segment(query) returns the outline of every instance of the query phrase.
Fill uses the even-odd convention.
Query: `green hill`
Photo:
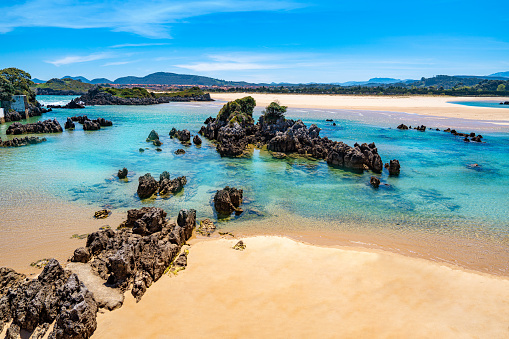
[[[253,85],[246,82],[236,82],[220,80],[208,77],[193,75],[180,74],[163,72],[158,72],[156,73],[150,74],[144,77],[128,76],[119,78],[114,81],[114,84],[141,84],[145,85],[149,84],[166,85],[191,85],[214,86],[222,86],[226,85],[231,86],[244,86]]]
[[[44,83],[35,85],[35,89],[41,94],[49,94],[53,92],[73,92],[76,94],[82,94],[87,92],[94,85],[87,83],[83,83],[82,81],[69,78],[59,79],[55,78],[51,79]]]

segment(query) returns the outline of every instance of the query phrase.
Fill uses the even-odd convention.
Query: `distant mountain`
[[[65,76],[60,79],[64,79],[69,78],[74,80],[78,80],[84,83],[90,83],[90,81],[86,78],[82,76],[74,76],[76,77],[69,76]]]
[[[32,78],[34,79],[30,79],[35,83],[38,84],[43,83],[47,82],[46,81],[38,79],[39,78]]]
[[[489,75],[491,77],[504,77],[509,78],[509,71],[505,71],[507,72],[500,72]]]
[[[231,86],[244,86],[255,85],[245,82],[240,82],[226,81],[202,76],[181,74],[162,72],[159,72],[151,74],[144,77],[128,76],[116,79],[113,83],[116,84],[141,84],[145,85],[149,84],[166,85],[192,85],[215,86],[222,86],[226,85]]]
[[[351,81],[340,83],[334,83],[334,85],[347,86],[361,86],[368,85],[373,84],[371,85],[390,84],[399,83],[404,82],[400,79],[390,78],[372,78],[367,81]]]
[[[65,93],[65,95],[80,95],[86,93],[94,85],[79,80],[75,80],[68,77],[66,79],[65,77],[62,79],[56,79],[58,78],[51,79],[44,83],[35,85],[35,89],[37,90],[37,94],[56,95],[60,94]]]
[[[110,80],[105,78],[97,78],[95,79],[94,79],[90,81],[89,82],[89,83],[94,84],[109,84],[114,82]]]

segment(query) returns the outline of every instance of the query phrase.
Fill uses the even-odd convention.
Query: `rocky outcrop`
[[[69,129],[75,129],[75,125],[73,121],[68,117],[64,125],[64,127],[66,130]]]
[[[191,135],[189,131],[187,130],[186,129],[181,131],[174,128],[173,127],[169,134],[170,138],[176,138],[182,143],[190,143]]]
[[[214,224],[210,219],[207,218],[201,221],[200,221],[198,229],[197,227],[197,232],[204,236],[209,236],[214,232],[216,228]]]
[[[397,126],[397,129],[404,130],[408,130],[409,128],[407,125],[401,124]]]
[[[14,138],[10,140],[2,141],[1,137],[0,140],[0,147],[18,147],[36,144],[47,141],[47,139],[45,138],[33,137],[25,137],[23,138]]]
[[[111,210],[103,209],[104,210],[96,211],[94,214],[94,218],[99,219],[104,219],[111,215]]]
[[[267,122],[262,114],[257,124],[252,123],[252,119],[248,119],[249,113],[232,113],[225,119],[222,113],[226,106],[225,105],[216,118],[208,117],[199,133],[209,139],[217,141],[216,149],[221,156],[234,157],[241,156],[249,144],[261,146],[266,145],[268,150],[278,154],[296,153],[316,159],[326,160],[329,165],[358,171],[369,170],[379,173],[383,170],[383,163],[374,144],[356,144],[352,147],[341,142],[331,140],[326,137],[320,137],[320,129],[314,124],[308,127],[300,120],[295,121],[290,119],[280,118]]]
[[[231,188],[227,186],[223,189],[217,191],[215,195],[213,200],[215,209],[219,216],[230,216],[234,211],[236,214],[240,214],[244,211],[239,207],[242,203],[243,195],[243,190],[241,189]]]
[[[371,175],[370,181],[370,185],[374,188],[379,188],[380,184],[380,179],[376,177],[372,176]]]
[[[131,293],[139,301],[148,287],[160,278],[179,252],[180,248],[191,236],[196,224],[196,210],[181,210],[175,223],[166,220],[166,213],[160,208],[146,207],[139,210],[128,210],[128,218],[116,232],[110,229],[92,233],[88,237],[86,247],[91,255],[90,264],[96,273],[104,279],[106,279],[109,286],[125,290],[132,286]]]
[[[117,175],[119,179],[125,179],[127,177],[128,173],[127,167],[126,169],[125,167],[121,170],[119,170]]]
[[[79,280],[77,275],[63,269],[56,259],[51,259],[37,278],[30,280],[24,280],[15,286],[10,288],[6,294],[0,299],[0,332],[5,323],[12,320],[9,330],[10,335],[19,334],[21,329],[41,337],[45,335],[51,323],[55,322],[54,327],[48,338],[89,338],[97,327],[96,317],[97,305],[92,295]]]
[[[193,138],[193,143],[198,146],[199,145],[203,144],[202,143],[202,142],[201,138],[197,135],[196,134]]]
[[[23,274],[18,273],[12,269],[4,267],[0,267],[0,298],[7,294],[8,290],[20,284],[20,283],[27,277]],[[1,328],[0,331],[1,333]]]
[[[12,124],[7,128],[6,133],[8,135],[33,134],[38,133],[59,133],[63,132],[62,127],[56,119],[52,120],[48,119],[48,120],[36,122],[36,123],[23,124],[16,122]]]
[[[177,155],[181,155],[186,153],[187,152],[183,149],[177,149],[174,153]]]
[[[124,98],[112,95],[112,94],[102,90],[97,86],[92,88],[85,94],[80,97],[72,100],[76,102],[83,102],[86,106],[95,105],[149,105],[173,102],[205,101],[213,101],[208,93],[201,95],[189,97],[182,97],[176,96],[152,98],[154,97],[136,98]]]
[[[99,130],[101,129],[101,125],[97,122],[90,120],[86,120],[88,121],[84,121],[83,126],[83,130],[88,131],[94,131]]]
[[[37,101],[36,104],[29,104],[28,109],[28,116],[31,117],[40,116],[44,113],[51,112],[52,110],[51,108],[47,109],[43,107],[42,107]],[[24,113],[20,113],[13,110],[6,109],[4,118],[6,123],[7,122],[11,122],[20,121],[26,118],[26,114]]]
[[[151,198],[154,194],[158,194],[162,196],[170,194],[174,194],[182,190],[185,185],[187,184],[187,180],[185,176],[178,177],[171,180],[169,173],[165,171],[160,175],[160,179],[158,183],[149,172],[143,176],[139,178],[138,195],[141,199]]]
[[[422,132],[426,131],[426,126],[422,125],[420,126],[414,127],[414,129]]]
[[[398,160],[394,159],[395,160],[390,160],[390,162],[385,164],[385,168],[387,168],[390,176],[396,176],[400,174],[400,165]]]

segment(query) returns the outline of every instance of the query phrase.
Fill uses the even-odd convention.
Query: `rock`
[[[187,180],[185,176],[181,176],[172,180],[164,178],[160,180],[159,185],[159,194],[162,195],[170,194],[174,194],[182,190],[185,185],[187,184]]]
[[[326,119],[326,122],[332,122],[335,120],[331,119]]]
[[[158,152],[162,152],[162,149],[160,148],[156,148],[157,153]]]
[[[94,213],[94,217],[97,219],[102,219],[106,218],[111,214],[111,210],[104,209],[99,211],[98,211]]]
[[[154,140],[153,143],[154,146],[161,146],[162,144],[162,142],[158,139],[156,140]]]
[[[422,125],[420,126],[414,128],[414,129],[422,132],[426,131],[426,126]]]
[[[196,145],[201,145],[202,143],[202,142],[201,138],[197,135],[196,134],[193,138],[193,143]]]
[[[185,154],[187,152],[183,149],[177,149],[174,153],[177,155]]]
[[[152,142],[158,140],[159,140],[159,136],[157,132],[154,130],[152,130],[146,140],[148,142]]]
[[[143,148],[139,148],[139,152],[142,153],[145,151]]]
[[[144,207],[140,209],[132,209],[127,212],[128,214],[127,220],[123,223],[122,223],[121,227],[128,228],[132,229],[133,234],[148,235],[161,231],[163,227],[167,224],[166,216],[166,212],[160,208],[150,207]]]
[[[182,143],[189,143],[191,138],[190,132],[187,130],[182,130],[182,131],[174,129],[173,127],[169,134],[171,138],[176,138]]]
[[[466,138],[465,136],[464,141],[465,142],[470,142],[470,141],[467,136]]]
[[[73,262],[87,263],[91,258],[91,254],[89,249],[84,247],[80,247],[75,250],[71,260]]]
[[[56,119],[52,120],[48,119],[48,120],[36,122],[37,123],[20,124],[22,123],[15,122],[8,127],[6,131],[7,135],[31,134],[42,133],[59,133],[63,132],[62,127]]]
[[[231,188],[227,186],[222,190],[217,191],[214,197],[214,206],[218,215],[223,216],[230,216],[234,211],[238,213],[243,213],[239,206],[242,204],[243,194],[243,190],[240,190],[233,187]]]
[[[127,167],[126,169],[125,167],[121,170],[119,170],[117,175],[119,179],[125,179],[127,177],[128,173]]]
[[[400,165],[398,160],[394,159],[395,160],[390,160],[390,163],[386,163],[385,166],[388,170],[389,171],[389,175],[394,176],[396,176],[400,174]]]
[[[185,269],[186,266],[187,268],[187,254],[186,252],[182,252],[175,261],[174,264],[178,271],[179,270]]]
[[[24,274],[18,273],[12,269],[5,267],[0,267],[0,298],[7,293],[9,289],[13,288],[22,282],[26,277]],[[0,319],[1,321],[1,316]],[[1,328],[0,331],[1,333]]]
[[[380,181],[377,177],[371,176],[370,181],[371,186],[374,188],[378,188],[380,185]]]
[[[150,173],[148,173],[139,178],[139,183],[137,191],[139,198],[142,199],[150,198],[151,196],[155,194],[158,188],[158,184],[156,180],[152,177]]]
[[[409,129],[408,126],[404,125],[405,124],[401,124],[397,126],[397,129],[403,130],[407,130]]]
[[[88,120],[83,122],[83,129],[86,131],[94,131],[102,129],[100,123],[94,121]]]
[[[279,159],[283,159],[287,157],[288,156],[284,153],[278,152],[272,152],[272,154],[271,154],[273,158]]]
[[[214,224],[211,220],[207,218],[201,221],[197,230],[198,232],[199,233],[204,236],[209,236],[214,232],[216,228]]]
[[[238,243],[233,246],[233,249],[242,251],[246,249],[246,245],[244,244],[242,240],[241,239]]]
[[[2,140],[0,137],[0,147],[20,147],[29,145],[38,144],[47,141],[47,139],[45,138],[33,137],[27,137],[29,136],[22,138],[13,138],[13,139],[2,142]]]
[[[67,131],[67,129],[75,129],[75,125],[73,121],[68,117],[65,124],[64,123],[64,127]]]

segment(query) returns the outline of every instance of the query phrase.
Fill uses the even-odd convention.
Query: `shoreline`
[[[430,116],[485,121],[493,121],[505,125],[509,125],[509,108],[493,108],[468,106],[450,103],[450,101],[509,101],[507,97],[459,97],[425,96],[391,96],[387,97],[371,96],[331,95],[297,94],[275,94],[241,93],[211,93],[211,99],[229,101],[251,95],[256,101],[258,106],[267,106],[271,102],[277,100],[283,105],[293,108],[343,109],[348,110],[363,110],[385,112],[400,112],[417,114],[425,116]]]
[[[440,333],[441,337],[455,337],[459,333],[489,337],[501,337],[508,334],[506,320],[509,315],[505,300],[509,297],[509,279],[478,273],[474,273],[423,260],[377,250],[327,247],[304,244],[284,237],[268,236],[242,238],[246,246],[245,251],[236,251],[231,248],[239,239],[216,239],[194,243],[189,250],[187,269],[174,276],[165,275],[149,289],[138,304],[130,295],[119,310],[98,314],[98,327],[93,337],[100,338],[128,336],[139,337],[204,337],[204,332],[209,337],[263,337],[271,335],[275,327],[291,337],[327,336],[331,333],[340,333],[347,337],[396,335],[428,337]]]

